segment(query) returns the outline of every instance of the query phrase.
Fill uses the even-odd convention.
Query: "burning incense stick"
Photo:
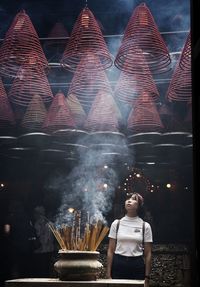
[[[54,227],[51,223],[48,223],[49,226],[56,239],[62,250],[70,250],[91,251],[96,251],[102,241],[105,237],[109,230],[108,226],[103,226],[102,222],[98,221],[96,224],[92,224],[86,223],[82,237],[81,236],[81,224],[80,219],[81,219],[79,215],[77,222],[76,223],[75,216],[73,221],[72,226],[68,226],[62,225],[61,229],[59,230]]]

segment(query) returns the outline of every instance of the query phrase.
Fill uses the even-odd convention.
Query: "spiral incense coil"
[[[191,69],[186,68],[182,69],[180,65],[180,62],[181,58],[180,56],[179,60],[176,65],[166,94],[166,99],[171,102],[174,101],[186,102],[190,102],[192,98],[192,80]]]
[[[94,69],[100,70],[109,68],[112,64],[112,60],[104,39],[102,33],[98,24],[93,14],[86,6],[80,13],[76,22],[74,26],[70,37],[62,57],[61,62],[64,68],[70,71],[74,72],[82,57],[84,57],[89,51],[90,55],[88,58],[89,65],[86,67],[89,69]],[[99,57],[100,63],[95,68],[93,65],[94,61],[93,54]]]
[[[124,71],[121,72],[115,88],[115,95],[117,98],[119,100],[126,103],[132,104],[135,99],[141,94],[144,92],[146,92],[151,95],[154,100],[157,101],[159,97],[159,93],[148,66],[146,62],[143,54],[141,49],[137,49],[137,52],[132,56],[134,57],[130,60],[132,61],[126,60],[126,61],[124,65]],[[129,67],[132,67],[133,73],[131,74],[124,72],[129,69]],[[139,58],[139,63],[138,61]]]
[[[10,101],[18,105],[25,106],[27,106],[30,102],[34,94],[40,95],[44,103],[49,102],[52,100],[53,96],[48,80],[44,71],[44,70],[33,62],[29,63],[23,64],[20,68],[17,73],[17,75],[12,84],[8,94],[8,97]]]
[[[89,64],[90,66],[89,57],[87,53],[86,57],[83,57],[80,62],[75,73],[70,85],[67,98],[72,101],[74,101],[74,98],[70,95],[76,95],[77,98],[83,107],[91,107],[91,105],[99,91],[104,91],[111,94],[112,93],[112,89],[109,83],[106,73],[102,70],[98,70],[98,65],[102,65],[101,64],[98,58],[94,54],[93,56],[95,61],[93,64],[94,67],[96,67],[95,72],[87,68]]]
[[[191,33],[189,33],[186,40],[183,50],[181,54],[181,56],[179,64],[182,70],[191,70]]]
[[[62,23],[61,22],[57,22],[57,24],[56,22],[52,29],[48,35],[48,39],[59,37],[69,37],[69,35],[66,29]]]
[[[45,106],[42,99],[39,95],[34,95],[27,108],[25,114],[21,123],[21,126],[31,130],[41,130],[42,125],[46,116],[47,111],[46,110]]]
[[[0,49],[0,74],[8,76],[15,77],[18,70],[20,66],[28,62],[30,58],[30,54],[34,51],[34,53],[38,56],[37,65],[44,69],[48,67],[48,62],[46,58],[41,45],[36,31],[28,15],[22,9],[15,17],[11,25],[6,34]]]
[[[113,99],[112,95],[100,91],[97,95],[93,103],[86,120],[84,126],[85,129],[91,132],[98,131],[118,131],[118,117],[119,115],[116,104]]]
[[[68,98],[66,100],[72,114],[77,127],[82,127],[85,121],[87,116],[79,101],[76,96],[77,95],[71,94],[70,94]]]
[[[146,61],[150,68],[153,73],[160,73],[169,70],[169,66],[171,62],[169,52],[165,43],[161,36],[161,35],[150,11],[144,2],[135,8],[131,17],[125,30],[123,39],[115,60],[114,63],[119,69],[131,74],[135,72],[135,67],[130,65],[125,67],[124,64],[127,60],[132,61],[138,48],[141,49],[146,59]],[[142,66],[142,63],[140,63],[140,59],[138,57],[138,65]]]
[[[60,107],[60,106],[65,105],[65,97],[64,95],[60,90],[54,97],[50,106],[47,113],[43,126],[44,130],[48,126],[52,119],[54,118]]]
[[[135,102],[131,111],[128,118],[127,124],[127,128],[134,131],[135,133],[139,132],[160,131],[163,127],[160,117],[155,104],[149,95],[149,97],[148,98],[148,94],[142,94]]]
[[[7,96],[3,83],[0,77],[0,127],[3,127],[7,125],[7,124],[11,125],[15,125],[15,119],[13,111]]]
[[[43,127],[43,129],[50,132],[54,132],[56,130],[68,128],[75,128],[76,126],[75,122],[72,115],[67,103],[66,103],[64,95],[60,92],[55,97],[49,109],[49,111],[46,119],[45,120]]]

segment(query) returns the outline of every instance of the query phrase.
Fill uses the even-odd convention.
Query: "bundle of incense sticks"
[[[89,251],[96,251],[102,241],[106,235],[108,233],[109,229],[107,226],[103,225],[101,221],[96,222],[98,223],[92,224],[86,223],[83,233],[81,237],[80,228],[80,226],[68,226],[64,225],[59,229],[55,228],[52,223],[48,223],[50,228],[54,235],[59,245],[62,250],[68,250]]]

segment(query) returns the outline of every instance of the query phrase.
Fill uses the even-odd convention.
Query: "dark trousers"
[[[142,256],[131,257],[121,256],[123,255],[114,254],[113,258],[112,267],[112,278],[115,279],[129,279],[140,280],[144,280],[145,274],[145,269],[144,260]]]

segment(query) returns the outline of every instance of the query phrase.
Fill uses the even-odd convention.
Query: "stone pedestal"
[[[44,278],[30,278],[26,279],[21,279],[7,280],[5,283],[5,287],[143,287],[144,285],[144,281],[142,280],[133,280],[105,279],[101,279],[94,281],[62,281],[58,279]]]

